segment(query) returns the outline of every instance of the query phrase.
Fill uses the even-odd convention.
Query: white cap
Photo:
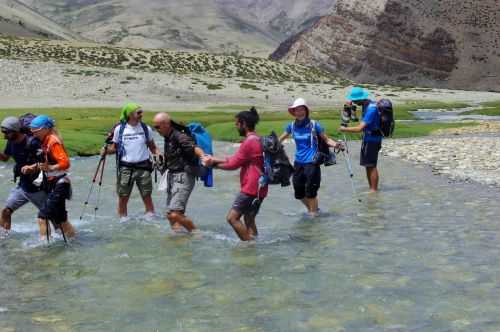
[[[301,106],[305,106],[308,110],[309,108],[308,106],[305,99],[303,98],[297,98],[289,108],[289,109],[293,109]]]

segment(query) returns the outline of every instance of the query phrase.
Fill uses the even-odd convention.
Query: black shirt
[[[18,143],[9,140],[3,153],[10,156],[15,160],[14,173],[15,178],[19,177],[19,185],[25,192],[35,192],[41,189],[31,183],[38,177],[38,173],[34,174],[22,174],[20,169],[24,166],[33,164],[37,162],[37,153],[41,148],[41,142],[36,138],[26,135],[22,142]]]
[[[175,129],[174,128],[168,137],[165,137],[165,141],[164,152],[166,160],[166,168],[170,171],[185,171],[187,166],[197,165],[197,157],[194,150],[196,146],[193,138],[186,134]]]

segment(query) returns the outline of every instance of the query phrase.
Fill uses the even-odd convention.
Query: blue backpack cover
[[[204,152],[208,154],[213,155],[212,139],[210,135],[200,123],[194,122],[186,125],[191,135],[194,139],[197,146],[201,148]],[[206,187],[213,187],[213,172],[212,168],[208,168],[206,174],[200,178]]]

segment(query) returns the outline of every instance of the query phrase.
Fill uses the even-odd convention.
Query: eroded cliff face
[[[393,84],[418,85],[464,89],[500,90],[500,29],[499,25],[500,0],[467,1],[437,0],[374,0],[369,2],[358,0],[339,0],[334,9],[334,14],[323,17],[308,29],[288,39],[272,54],[272,58],[288,62],[315,65],[340,73],[351,79],[359,81]]]

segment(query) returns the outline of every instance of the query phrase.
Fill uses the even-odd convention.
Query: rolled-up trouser
[[[52,221],[56,226],[68,220],[68,216],[66,206],[66,200],[71,198],[71,184],[69,178],[64,177],[57,179],[48,182],[47,191],[48,191],[46,200],[38,214],[38,218]]]

